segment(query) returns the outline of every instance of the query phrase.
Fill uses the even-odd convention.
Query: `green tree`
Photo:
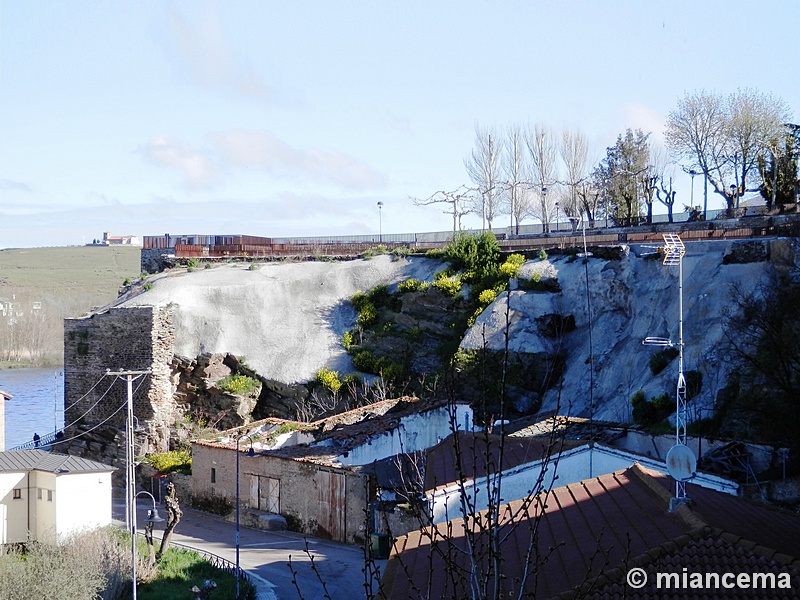
[[[624,136],[620,134],[614,146],[607,148],[606,156],[595,170],[596,180],[600,183],[602,197],[607,210],[617,225],[632,225],[642,213],[642,206],[650,184],[650,172],[652,168],[650,161],[649,135],[637,130],[627,129]]]
[[[759,158],[758,167],[762,182],[760,192],[766,203],[768,209],[785,204],[794,204],[796,197],[796,190],[798,175],[798,155],[800,151],[800,126],[792,124],[786,124],[785,133],[767,144],[767,152]]]

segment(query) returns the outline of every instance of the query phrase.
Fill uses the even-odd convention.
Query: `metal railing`
[[[43,435],[37,440],[33,440],[10,448],[9,451],[16,451],[32,449],[44,449],[64,435],[61,430]]]
[[[190,551],[195,552],[217,569],[227,572],[234,576],[251,583],[248,573],[240,567],[237,569],[235,563],[222,557],[207,551],[183,544],[175,542],[170,542],[170,547],[175,547]]]

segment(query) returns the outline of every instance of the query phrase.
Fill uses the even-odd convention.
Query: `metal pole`
[[[235,519],[236,523],[235,532],[235,562],[236,570],[235,574],[236,580],[236,590],[235,599],[239,600],[240,596],[240,501],[239,478],[239,443],[241,438],[237,436],[236,443],[236,457],[235,461],[236,465],[235,487],[236,495]]]
[[[134,459],[135,451],[133,435],[133,403],[132,374],[128,372],[127,377],[127,455],[127,497],[131,538],[132,589],[132,596],[133,600],[137,600],[136,549],[136,529],[135,486],[135,472]]]

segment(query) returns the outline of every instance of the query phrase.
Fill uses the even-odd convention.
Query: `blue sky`
[[[725,93],[747,86],[782,98],[799,118],[800,84],[797,74],[800,3],[790,0],[760,3],[728,1],[402,2],[146,1],[120,2],[0,0],[0,248],[82,244],[109,231],[114,234],[235,233],[270,236],[376,233],[380,200],[383,233],[450,230],[453,220],[438,207],[415,207],[408,197],[424,197],[468,183],[463,161],[473,147],[475,124],[501,129],[512,124],[580,127],[588,137],[594,163],[627,127],[651,131],[656,142],[662,138],[665,118],[685,93],[702,89]],[[689,203],[689,176],[681,176],[675,208]],[[480,227],[480,218],[467,217],[464,226]],[[722,207],[722,201],[713,198],[708,207]]]

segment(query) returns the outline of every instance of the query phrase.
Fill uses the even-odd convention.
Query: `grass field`
[[[46,300],[54,295],[103,297],[108,302],[116,298],[118,289],[126,278],[134,279],[140,275],[140,248],[127,246],[78,246],[74,247],[59,247],[0,250],[0,297],[6,296],[8,291],[13,290]]]
[[[6,315],[0,310],[0,333],[0,367],[59,364],[63,357],[63,318],[82,316],[95,307],[103,306],[115,300],[125,279],[137,279],[140,274],[140,248],[127,246],[82,246],[0,250],[0,309],[4,302],[12,302],[15,315]]]

